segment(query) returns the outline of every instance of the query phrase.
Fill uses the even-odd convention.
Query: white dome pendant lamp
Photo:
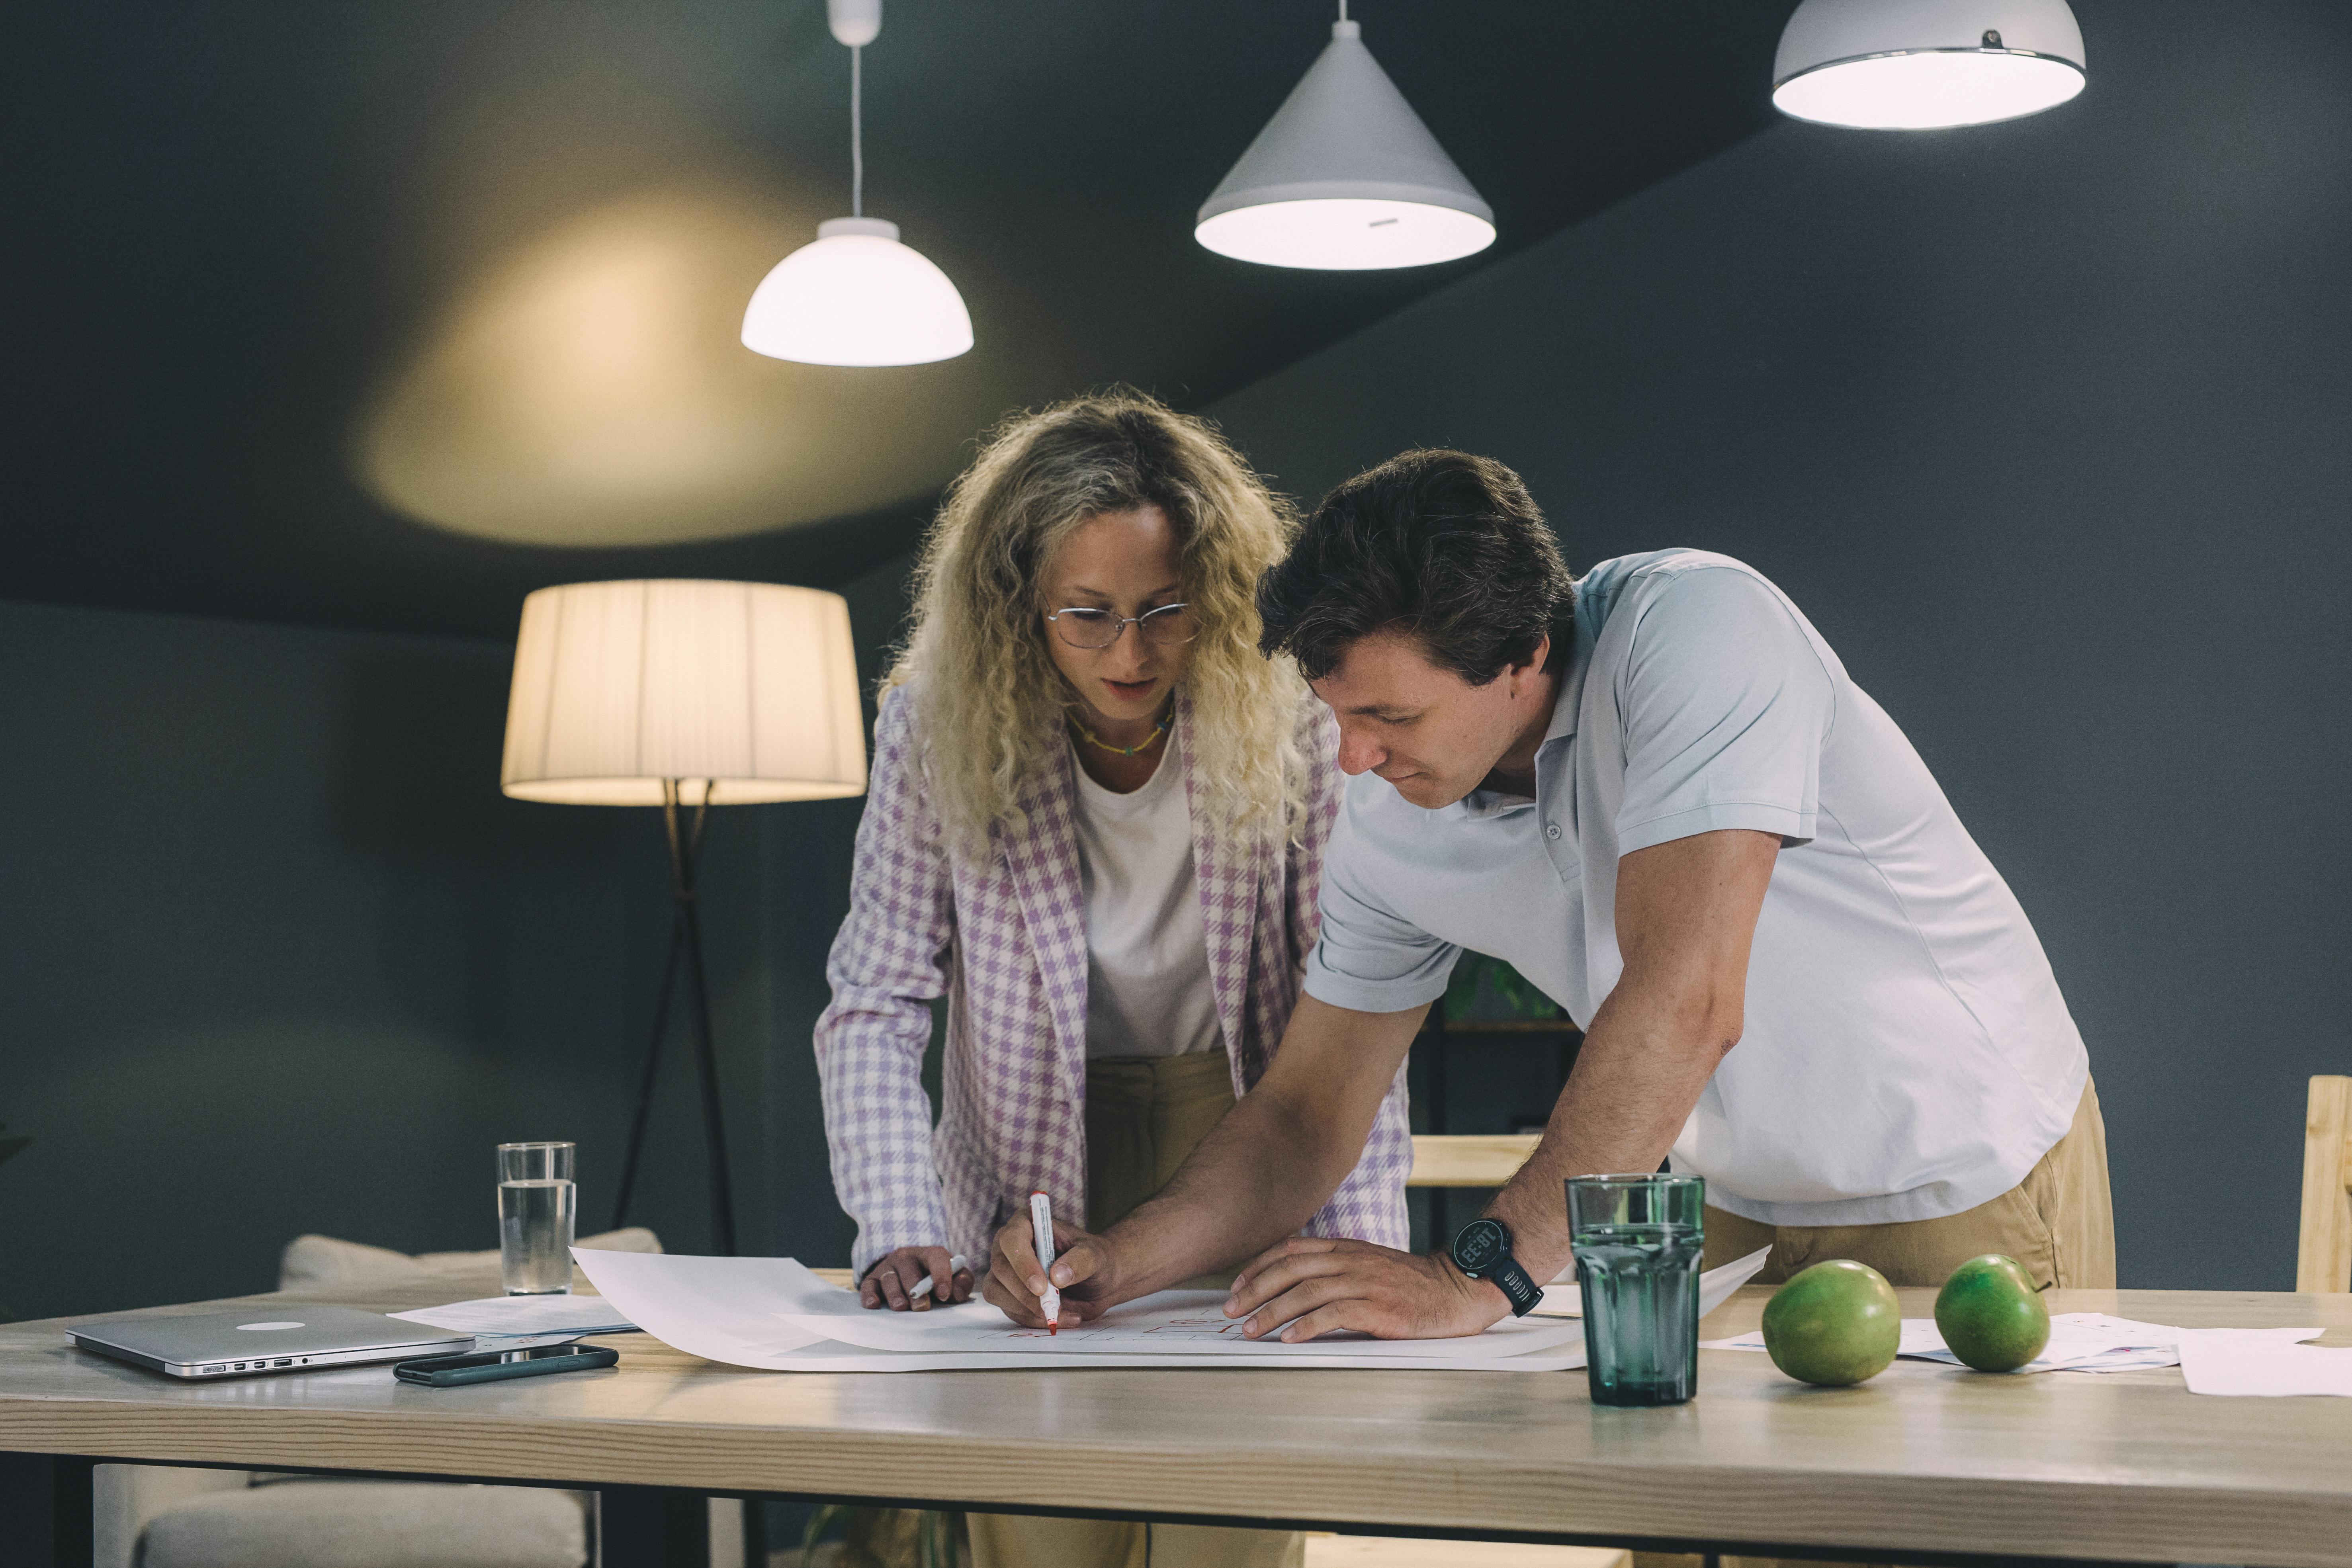
[[[2082,92],[2086,81],[2083,35],[2066,0],[1804,0],[1784,27],[1774,65],[1774,104],[1793,118],[1864,129],[1929,129],[1979,124],[2032,115],[2065,102]]]
[[[1427,265],[1484,250],[1496,238],[1492,210],[1454,164],[1368,50],[1342,0],[1330,43],[1197,214],[1196,240],[1213,252],[1264,265],[1318,269],[1372,269]]]
[[[899,241],[897,225],[862,215],[862,47],[879,35],[882,0],[828,0],[828,20],[835,37],[851,50],[852,216],[820,223],[816,240],[791,253],[765,276],[747,306],[740,331],[744,346],[771,357],[815,364],[868,367],[930,363],[963,354],[974,345],[970,316],[954,285],[931,260]]]

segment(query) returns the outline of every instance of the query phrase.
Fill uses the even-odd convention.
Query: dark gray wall
[[[1304,496],[1405,447],[1453,444],[1518,467],[1579,563],[1675,543],[1745,557],[1786,586],[1920,749],[2036,922],[2090,1047],[2106,1112],[2126,1285],[2291,1288],[2305,1076],[2352,1069],[2347,968],[2352,840],[2340,817],[2352,671],[2352,10],[2325,3],[2233,5],[2220,48],[2213,9],[2176,0],[2078,0],[2093,71],[2084,98],[2042,118],[1962,132],[1889,136],[1787,123],[1214,406],[1242,447]]]
[[[268,1288],[284,1242],[310,1229],[412,1250],[495,1247],[489,1146],[504,1139],[560,1136],[581,1142],[583,1226],[608,1220],[668,913],[656,814],[511,803],[496,787],[510,650],[507,646],[0,604],[0,724],[12,761],[0,784],[0,1118],[37,1142],[0,1171],[0,1317],[99,1310]],[[838,895],[803,891],[843,885],[856,802],[724,810],[712,821],[703,891],[744,1247],[845,1258],[824,1165],[806,1042]],[[635,1214],[678,1250],[709,1247],[705,1164],[685,1055],[672,1051]]]

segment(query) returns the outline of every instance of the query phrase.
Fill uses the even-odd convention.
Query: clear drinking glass
[[[1600,1405],[1655,1405],[1684,1403],[1696,1395],[1699,1279],[1704,1240],[1704,1178],[1696,1176],[1644,1173],[1591,1175],[1566,1182],[1572,1250],[1581,1295],[1591,1399]]]
[[[513,1142],[497,1146],[501,1266],[505,1290],[509,1295],[570,1293],[572,1278],[571,1250],[576,1222],[575,1146],[572,1142]]]

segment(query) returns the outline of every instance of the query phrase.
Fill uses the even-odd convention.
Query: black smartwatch
[[[1513,1257],[1511,1234],[1504,1223],[1490,1217],[1480,1217],[1461,1229],[1454,1240],[1449,1253],[1455,1267],[1470,1279],[1490,1280],[1505,1294],[1514,1316],[1524,1316],[1541,1301],[1541,1289]]]

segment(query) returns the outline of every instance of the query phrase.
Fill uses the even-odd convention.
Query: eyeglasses
[[[1134,625],[1144,642],[1156,647],[1178,646],[1192,640],[1198,632],[1198,622],[1190,605],[1177,604],[1158,607],[1139,616],[1123,617],[1109,610],[1089,607],[1066,607],[1045,615],[1062,639],[1070,646],[1093,651],[1107,648],[1117,643],[1128,626]]]

